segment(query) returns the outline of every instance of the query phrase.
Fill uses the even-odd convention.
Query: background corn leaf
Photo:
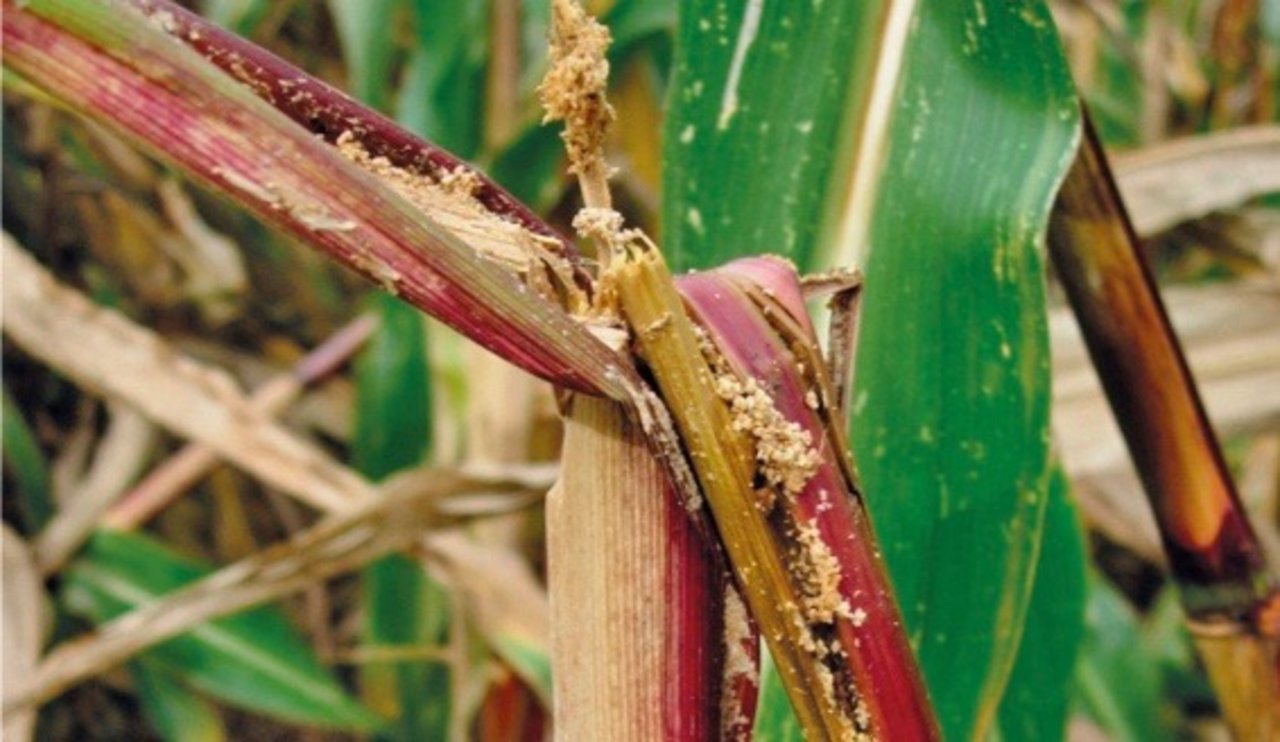
[[[3,425],[2,440],[5,468],[12,474],[17,491],[16,496],[21,505],[22,520],[27,534],[37,533],[49,520],[53,513],[48,468],[42,451],[20,410],[10,397],[7,387],[0,387],[3,401],[2,417],[0,421]]]
[[[549,707],[552,696],[551,658],[546,648],[512,631],[492,637],[492,648],[513,670]]]
[[[766,253],[786,255],[805,267],[814,253],[825,206],[825,190],[834,170],[847,165],[836,156],[842,150],[847,107],[868,68],[875,21],[883,3],[846,0],[823,3],[699,0],[681,4],[673,77],[668,95],[669,111],[664,130],[663,215],[663,249],[677,269],[712,267],[743,255]]]
[[[370,299],[379,318],[379,327],[356,361],[357,407],[353,453],[358,470],[375,480],[423,461],[430,445],[430,413],[425,318],[415,309],[386,294],[374,294]],[[363,574],[364,618],[363,639],[371,649],[413,651],[440,644],[447,629],[448,609],[444,590],[430,580],[420,563],[403,555],[389,555],[369,566]],[[362,693],[367,703],[394,720],[382,734],[387,739],[438,739],[447,735],[451,706],[448,669],[438,662],[417,656],[400,661],[367,663],[362,669]]]
[[[565,165],[562,143],[559,136],[560,127],[535,123],[528,126],[517,135],[514,140],[496,156],[488,169],[489,174],[519,199],[541,213],[551,208],[560,197],[562,189],[562,175]]]
[[[398,48],[389,38],[397,12],[402,9],[403,3],[399,0],[329,0],[328,7],[335,24],[345,60],[349,78],[347,88],[351,94],[380,110],[386,110],[389,104],[389,80],[390,70]]]
[[[357,404],[353,450],[356,469],[377,481],[399,470],[421,463],[430,447],[430,398],[427,380],[426,338],[422,313],[389,295],[372,293],[370,300],[379,321],[379,326],[356,360]]]
[[[269,0],[205,0],[201,5],[202,14],[218,25],[225,27],[242,36],[250,37],[267,16],[274,3]]]
[[[1160,671],[1144,642],[1138,617],[1122,595],[1100,577],[1095,575],[1089,580],[1086,619],[1087,632],[1075,678],[1075,700],[1082,712],[1104,730],[1113,742],[1137,742],[1141,740],[1169,739],[1172,735],[1169,710],[1162,707]]]
[[[601,19],[609,28],[613,41],[609,51],[609,59],[616,84],[618,70],[627,64],[634,54],[642,51],[669,58],[671,38],[674,34],[677,20],[677,3],[673,0],[618,0]]]
[[[381,719],[347,695],[328,670],[321,665],[311,648],[277,609],[265,607],[207,624],[160,644],[139,656],[177,674],[187,684],[225,702],[279,718],[305,724],[369,730],[379,726]],[[103,530],[96,533],[81,557],[65,572],[61,595],[66,609],[100,624],[211,574],[211,569],[143,535]]]
[[[414,0],[415,45],[409,57],[397,107],[397,119],[408,128],[461,157],[474,158],[483,144],[485,111],[484,103],[486,63],[488,48],[486,4],[470,2],[432,2],[428,0]],[[385,33],[378,42],[386,45]]]
[[[140,659],[130,663],[130,669],[144,714],[161,737],[169,742],[220,742],[226,738],[226,731],[220,714],[214,705],[184,683],[180,675],[153,660]]]
[[[800,742],[804,739],[802,731],[796,718],[792,712],[789,700],[776,668],[768,652],[763,652],[761,658],[760,693],[753,735],[754,742]]]

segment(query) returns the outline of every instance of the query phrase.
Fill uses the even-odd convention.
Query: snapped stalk
[[[266,221],[290,233],[522,368],[564,387],[629,400],[641,385],[626,359],[610,351],[555,304],[475,246],[520,228],[476,208],[474,219],[464,213],[459,232],[447,229],[403,194],[294,123],[156,27],[123,0],[33,0],[23,4],[5,0],[3,22],[4,64],[76,111],[110,126],[207,186],[228,195]],[[530,256],[537,265],[543,262],[533,240]]]

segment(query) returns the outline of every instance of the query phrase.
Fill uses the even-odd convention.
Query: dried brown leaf
[[[350,507],[372,494],[366,484],[313,445],[302,441],[256,409],[223,371],[208,368],[176,351],[155,334],[117,313],[97,306],[78,293],[58,283],[6,234],[4,242],[4,331],[19,347],[93,392],[125,401],[171,431],[203,443],[264,481],[322,510]]]

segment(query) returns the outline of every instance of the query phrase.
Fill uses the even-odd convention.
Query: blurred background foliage
[[[375,481],[414,465],[547,463],[557,457],[558,425],[550,389],[529,380],[215,198],[183,183],[112,135],[56,110],[19,82],[5,77],[3,155],[4,227],[64,279],[189,353],[231,371],[247,389],[284,370],[359,312],[371,312],[379,325],[350,368],[315,386],[285,414],[286,422]],[[41,739],[540,739],[547,728],[546,646],[529,637],[484,632],[449,578],[406,556],[388,557],[297,597],[212,624],[206,629],[157,646],[124,668],[73,689],[40,710],[36,734]],[[216,21],[346,90],[405,126],[477,164],[564,231],[577,206],[555,127],[543,126],[534,91],[545,65],[546,3],[525,0],[207,0],[194,6]],[[1026,639],[1077,653],[1072,687],[1036,691],[1061,696],[1073,740],[1214,739],[1224,732],[1166,584],[1144,503],[1116,441],[1091,458],[1073,457],[1069,435],[1058,438],[1091,562],[1080,629],[1056,633],[1033,609]],[[1280,3],[1275,0],[1059,0],[1051,3],[1077,84],[1123,172],[1125,161],[1187,136],[1274,124],[1280,106]],[[1186,212],[1145,235],[1145,249],[1172,296],[1194,297],[1187,304],[1193,362],[1200,340],[1229,393],[1207,394],[1250,508],[1274,544],[1280,514],[1280,404],[1255,392],[1280,369],[1274,326],[1239,336],[1230,348],[1215,348],[1224,327],[1257,325],[1238,313],[1273,310],[1280,275],[1280,195],[1263,189],[1226,208]],[[297,532],[315,519],[294,503],[229,467],[218,468],[138,533],[101,531],[66,570],[54,575],[40,621],[46,645]],[[4,349],[4,522],[25,539],[34,536],[91,475],[119,413],[13,349]],[[672,69],[677,0],[593,0],[587,3],[613,30],[611,95],[619,114],[610,160],[620,168],[613,182],[622,212],[661,241],[662,127]],[[493,517],[469,528],[472,538],[519,555],[539,575],[543,564],[539,512]],[[1058,412],[1070,403],[1090,408],[1072,420],[1099,418],[1094,398],[1081,401],[1061,388],[1081,375],[1079,359],[1055,344],[1071,340],[1051,283]],[[139,472],[166,459],[183,443],[160,432],[135,442],[129,458]],[[761,738],[785,737],[780,693],[765,693]],[[1002,719],[1006,739],[1031,739],[1045,733]],[[1237,287],[1269,286],[1261,304],[1239,303]],[[1010,693],[1026,691],[1016,667]]]

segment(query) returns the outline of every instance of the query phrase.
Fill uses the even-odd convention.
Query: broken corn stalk
[[[170,0],[128,0],[157,27],[181,41],[291,119],[334,145],[347,132],[372,156],[386,158],[390,164],[427,177],[439,177],[466,165],[452,154],[416,136],[332,86],[308,74],[270,52],[210,22]],[[491,213],[503,216],[535,233],[557,241],[567,255],[576,258],[575,246],[537,217],[528,207],[478,171],[474,198]]]
[[[740,588],[770,648],[798,718],[810,739],[936,740],[939,733],[855,488],[840,425],[831,425],[832,399],[792,269],[782,262],[768,259],[742,261],[722,270],[683,278],[678,293],[662,258],[646,240],[630,240],[612,277],[628,323],[682,435]],[[685,301],[703,328],[697,330],[686,314]]]
[[[576,394],[566,402],[563,474],[547,501],[547,532],[557,734],[566,739],[641,742],[652,740],[749,739],[758,672],[750,647],[758,640],[728,583],[722,562],[696,532],[688,513],[681,507],[666,475],[622,404]]]
[[[1174,580],[1178,585],[1190,628],[1230,725],[1241,739],[1274,739],[1280,736],[1280,594],[1275,575],[1268,574],[1260,545],[1240,501],[1152,277],[1141,256],[1141,248],[1111,174],[1100,141],[1086,115],[1085,140],[1061,190],[1050,221],[1049,249],[1154,511]]]
[[[126,0],[33,0],[21,4],[5,0],[3,22],[4,64],[73,110],[109,125],[202,183],[227,194],[271,224],[285,230],[532,373],[572,389],[626,400],[639,385],[626,360],[611,352],[553,302],[525,284],[560,256],[537,234],[471,203],[472,176],[461,173],[461,189],[442,188],[440,210],[427,215],[406,188],[393,188],[370,167],[378,158],[355,160],[321,141],[165,33],[163,17],[150,22]],[[484,245],[500,242],[526,251],[529,267],[518,272],[480,252]],[[452,229],[441,224],[455,210]],[[423,182],[423,188],[448,184]]]

